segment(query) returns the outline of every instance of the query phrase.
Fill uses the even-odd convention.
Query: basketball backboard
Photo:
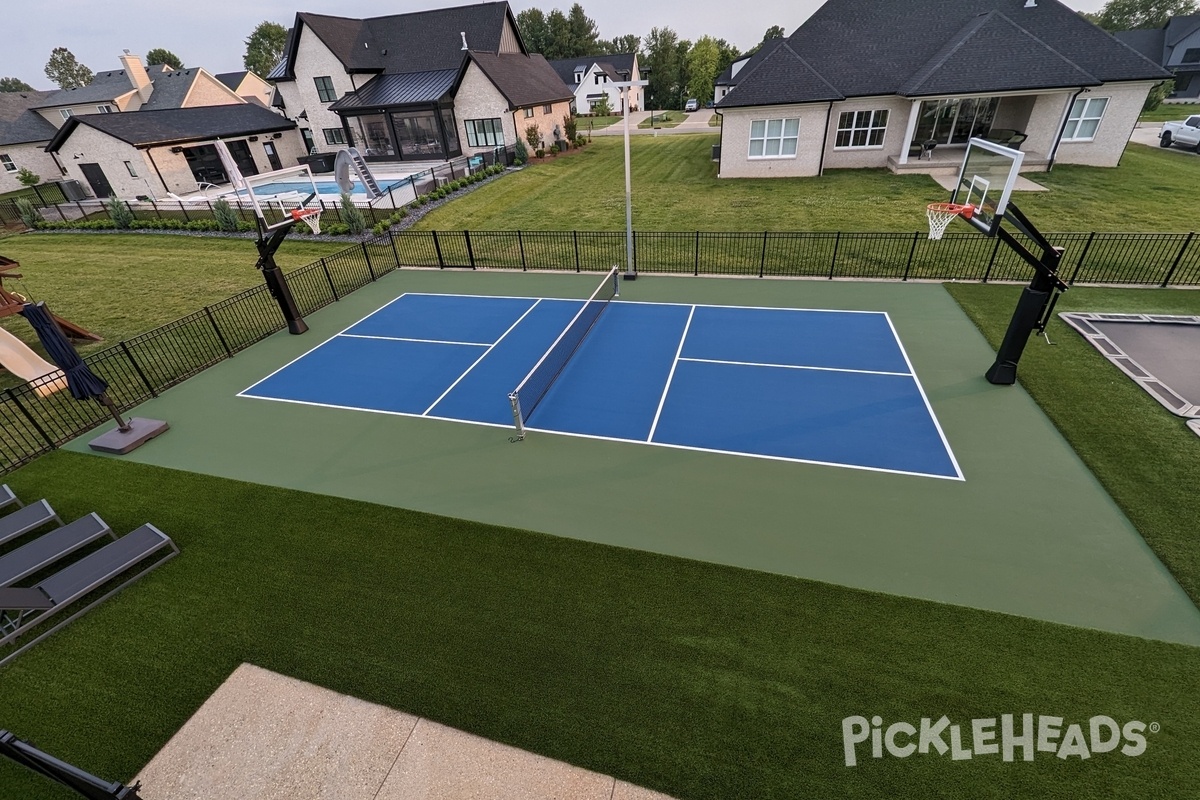
[[[990,237],[995,235],[1005,212],[1024,157],[1024,152],[973,137],[969,141],[957,182],[950,198],[951,203],[973,206],[974,211],[968,222]]]
[[[297,221],[309,209],[321,209],[318,189],[309,166],[304,165],[251,175],[243,175],[225,142],[218,139],[213,143],[230,183],[237,191],[237,205],[248,203],[260,221],[264,230],[272,230]]]

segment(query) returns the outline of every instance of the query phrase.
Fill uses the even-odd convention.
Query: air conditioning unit
[[[86,191],[78,180],[70,179],[56,182],[63,195],[69,201],[80,201],[88,198]]]

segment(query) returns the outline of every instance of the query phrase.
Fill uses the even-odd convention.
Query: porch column
[[[910,115],[908,120],[904,142],[898,162],[900,164],[907,164],[908,158],[916,126],[919,119],[919,113],[922,101],[920,100],[915,100],[911,102]]]

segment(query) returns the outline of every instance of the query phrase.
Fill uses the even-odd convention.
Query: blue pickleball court
[[[883,312],[760,308],[613,301],[608,303],[593,328],[525,420],[527,430],[756,457],[956,479],[963,477],[888,316]],[[586,302],[578,300],[424,294],[405,294],[242,392],[239,396],[513,428],[509,396],[557,340]]]

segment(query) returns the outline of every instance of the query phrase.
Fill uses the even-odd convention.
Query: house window
[[[1108,98],[1081,98],[1076,100],[1072,108],[1063,132],[1062,141],[1092,141],[1095,135],[1108,102]]]
[[[114,109],[112,105],[105,104],[97,106],[97,112],[103,114],[114,113]]]
[[[346,144],[345,133],[342,128],[329,128],[323,130],[324,137],[327,144],[332,145],[342,145]]]
[[[840,113],[835,146],[841,148],[868,148],[883,146],[888,117],[888,109]]]
[[[128,172],[131,177],[137,178],[138,176],[136,172],[134,167],[130,161],[123,161],[124,165]]]
[[[749,151],[749,158],[767,158],[796,157],[799,123],[799,118],[754,120],[751,124]]]
[[[503,145],[503,132],[500,118],[496,118],[491,119],[469,120],[464,121],[469,147],[497,147]]]
[[[581,72],[575,72],[574,75],[574,79],[575,84],[581,84],[583,75]]]
[[[5,154],[0,156],[0,165],[3,165],[4,171],[16,171],[17,168],[9,155]]]
[[[327,76],[314,77],[314,82],[316,86],[320,102],[325,103],[333,102],[336,98],[336,93],[331,78]]]
[[[551,104],[547,104],[542,106],[542,110],[544,115],[548,115],[553,113],[553,108]]]
[[[1200,48],[1188,48],[1184,53],[1182,59],[1182,63],[1193,63],[1200,62]]]
[[[530,107],[523,109],[525,118],[532,118],[534,115],[534,108]]]
[[[70,109],[60,109],[60,115],[64,120],[68,119],[74,115],[74,112]]]

